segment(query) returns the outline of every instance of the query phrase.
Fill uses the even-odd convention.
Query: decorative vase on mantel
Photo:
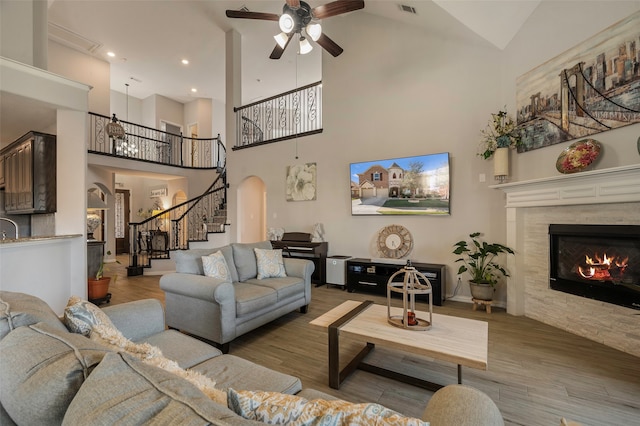
[[[498,147],[494,154],[494,178],[500,183],[505,183],[509,175],[509,153],[510,149],[507,145],[507,147]]]

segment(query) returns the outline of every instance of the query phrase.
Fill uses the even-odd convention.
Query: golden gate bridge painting
[[[522,136],[522,145],[518,147],[518,152],[528,151],[640,122],[640,11],[628,17],[575,47],[518,78],[516,99],[518,128]]]

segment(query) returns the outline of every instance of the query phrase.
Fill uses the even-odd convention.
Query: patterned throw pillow
[[[224,280],[227,281],[231,281],[231,275],[224,256],[220,250],[207,256],[202,256],[202,259],[204,274],[206,276]]]
[[[274,392],[252,391],[237,391],[229,389],[227,395],[228,407],[236,413],[246,419],[260,421],[267,424],[286,424],[290,426],[314,425],[323,426],[354,425],[423,426],[427,426],[430,424],[415,418],[408,418],[379,404],[369,403],[355,404],[340,400],[329,401],[320,399],[308,400],[298,396]]]
[[[269,250],[254,248],[257,261],[257,279],[276,278],[287,277],[283,260],[281,249]]]
[[[89,336],[93,327],[97,325],[104,325],[115,328],[108,316],[99,308],[95,305],[77,296],[71,296],[64,311],[63,322],[69,331],[87,336]]]

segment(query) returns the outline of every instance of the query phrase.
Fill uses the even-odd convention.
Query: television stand
[[[402,264],[397,263],[395,259],[391,259],[391,262],[387,262],[383,259],[371,259],[356,258],[347,260],[347,290],[350,292],[361,291],[387,295],[387,284],[390,277],[405,266],[406,261]],[[412,266],[419,272],[426,276],[432,286],[433,304],[441,306],[444,299],[443,297],[446,290],[446,265],[412,262]],[[416,295],[416,301],[424,298],[428,298],[428,295]]]

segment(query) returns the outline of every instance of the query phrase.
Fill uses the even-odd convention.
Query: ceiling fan
[[[255,19],[260,20],[278,21],[281,32],[274,37],[277,43],[270,56],[271,59],[279,59],[295,34],[299,34],[299,42],[300,54],[305,54],[311,51],[313,47],[306,37],[308,37],[317,43],[333,56],[337,57],[343,52],[342,48],[322,32],[321,25],[316,21],[323,19],[364,8],[364,0],[338,0],[312,9],[307,2],[299,0],[285,0],[282,15],[270,13],[254,12],[243,10],[226,10],[226,16],[230,18]],[[306,36],[302,34],[303,30]]]

